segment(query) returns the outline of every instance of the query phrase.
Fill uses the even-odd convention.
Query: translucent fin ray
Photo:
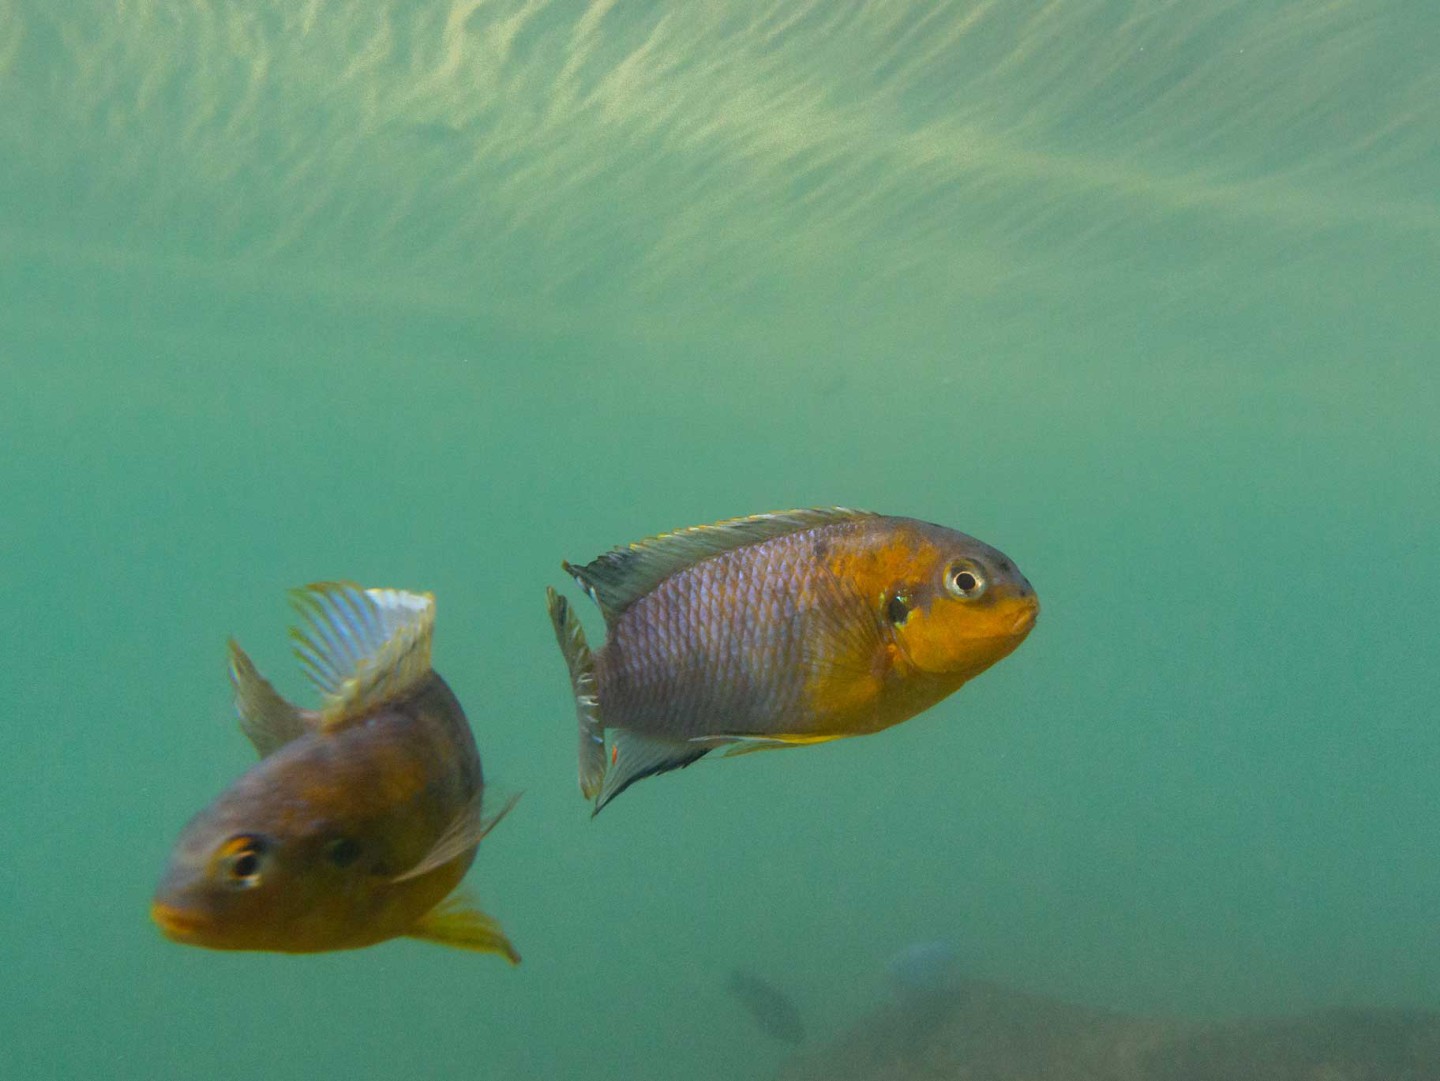
[[[703,737],[710,747],[724,747],[722,757],[732,757],[761,751],[802,746],[829,741],[843,737],[805,735],[785,736],[722,735]]]
[[[430,849],[414,866],[391,880],[397,883],[423,875],[450,862],[476,846],[514,806],[520,798],[519,793],[509,796],[495,812],[487,814],[482,811],[482,794],[478,793],[456,816]]]
[[[320,717],[323,728],[341,725],[411,693],[430,675],[434,608],[434,596],[391,589],[363,589],[349,582],[316,583],[291,592],[292,603],[304,622],[290,631],[295,652],[310,678],[325,698]]]
[[[627,788],[641,779],[687,766],[705,755],[712,747],[687,740],[668,740],[642,735],[624,730],[616,730],[612,744],[612,762],[605,774],[602,788],[597,797],[592,817]]]
[[[308,731],[307,714],[284,699],[258,671],[250,659],[237,642],[231,639],[228,644],[230,676],[240,727],[262,758]]]
[[[562,566],[600,607],[608,623],[612,623],[632,604],[670,576],[715,555],[790,534],[835,523],[875,516],[870,512],[838,507],[790,510],[724,520],[713,524],[688,528],[658,535],[613,549],[582,567],[563,562]]]
[[[408,933],[408,937],[462,949],[498,954],[504,957],[512,964],[518,964],[522,959],[496,919],[482,911],[462,893],[455,893],[443,901],[419,920]]]

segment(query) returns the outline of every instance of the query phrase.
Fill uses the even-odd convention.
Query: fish
[[[900,1003],[913,1005],[951,993],[963,977],[960,955],[953,945],[943,940],[931,940],[911,943],[891,958],[887,965],[887,972],[894,997]]]
[[[806,1034],[804,1023],[799,1009],[791,997],[766,979],[747,971],[735,970],[728,975],[725,986],[762,1032],[781,1042],[797,1045],[804,1042]]]
[[[178,943],[215,949],[309,953],[360,948],[402,936],[479,952],[496,953],[517,964],[521,958],[497,921],[476,907],[458,886],[476,857],[477,845],[512,808],[519,795],[491,802],[473,734],[457,697],[430,664],[435,604],[433,595],[329,581],[290,592],[303,623],[290,631],[295,653],[323,699],[319,709],[301,709],[279,695],[233,639],[229,642],[229,670],[240,727],[262,758],[183,827],[151,904],[151,917],[166,937]]]
[[[1040,606],[1035,591],[1008,556],[971,536],[935,524],[841,507],[816,507],[742,517],[662,534],[613,549],[581,567],[563,561],[561,567],[598,606],[606,623],[606,641],[593,653],[574,607],[551,586],[546,606],[568,669],[578,725],[578,776],[581,793],[593,803],[592,817],[640,779],[688,766],[718,747],[727,755],[811,744],[881,731],[924,711],[1015,650],[1034,627]]]

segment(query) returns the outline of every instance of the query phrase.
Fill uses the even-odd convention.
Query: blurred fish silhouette
[[[602,610],[608,632],[606,643],[592,655],[575,612],[552,588],[547,594],[552,623],[570,672],[579,725],[580,790],[600,809],[641,778],[686,766],[718,746],[734,753],[819,742],[883,730],[932,706],[1017,648],[1034,625],[1040,604],[1027,580],[1003,553],[967,535],[929,523],[840,508],[821,508],[757,515],[673,532],[614,549],[582,567],[561,564]]]
[[[942,940],[916,942],[906,946],[889,960],[886,973],[897,1002],[913,1004],[953,993],[960,984],[963,975],[959,954],[950,943]]]
[[[453,893],[470,866],[481,838],[509,811],[514,799],[487,809],[480,757],[460,703],[430,664],[434,601],[431,595],[327,582],[291,593],[307,625],[291,631],[299,658],[324,698],[319,711],[301,710],[284,699],[263,679],[237,643],[230,642],[230,670],[241,727],[263,758],[190,822],[178,839],[152,905],[152,918],[176,942],[221,949],[309,952],[358,948],[403,935],[520,960],[498,923]]]
[[[799,1044],[804,1041],[806,1033],[799,1009],[788,995],[770,982],[752,973],[736,970],[730,973],[726,982],[726,989],[743,1008],[761,1031],[777,1040],[791,1044]]]

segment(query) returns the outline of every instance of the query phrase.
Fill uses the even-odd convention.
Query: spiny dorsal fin
[[[410,694],[429,676],[434,612],[434,596],[389,589],[363,589],[349,582],[316,583],[291,592],[292,603],[306,622],[290,631],[297,656],[324,697],[320,720],[322,728],[335,728]]]
[[[284,699],[258,672],[253,663],[236,641],[232,639],[228,642],[230,678],[234,692],[234,699],[241,729],[250,740],[261,758],[308,731],[307,714]]]
[[[562,566],[600,607],[608,624],[670,576],[715,555],[782,536],[839,522],[875,516],[870,512],[838,507],[791,510],[729,519],[709,525],[687,528],[659,535],[613,549],[580,568],[564,562]]]
[[[504,798],[497,810],[487,813],[482,811],[482,790],[461,810],[427,853],[413,867],[391,880],[399,882],[418,877],[450,862],[478,844],[518,802],[521,794],[517,793]]]

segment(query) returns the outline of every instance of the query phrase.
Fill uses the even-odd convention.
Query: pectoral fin
[[[520,956],[496,920],[473,905],[463,893],[451,895],[420,919],[407,936],[413,938],[462,949],[501,954],[512,964],[520,963]]]
[[[488,813],[483,810],[479,794],[459,813],[427,853],[415,865],[392,880],[398,882],[418,877],[450,862],[476,846],[479,842],[514,806],[520,797],[518,792],[503,799],[497,809]]]

